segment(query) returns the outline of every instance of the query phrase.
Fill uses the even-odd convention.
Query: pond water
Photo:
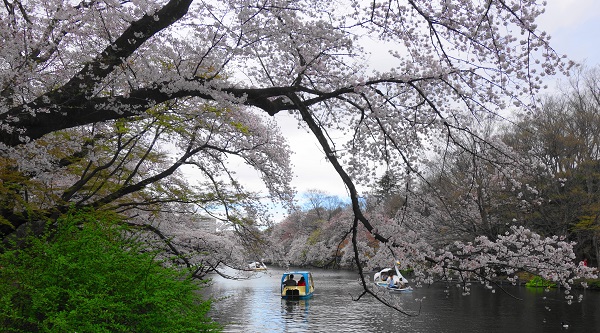
[[[279,283],[283,270],[270,269],[265,273],[258,273],[252,279],[240,281],[228,280],[213,275],[213,285],[203,290],[205,294],[221,299],[213,304],[211,315],[217,321],[226,325],[224,332],[421,332],[453,333],[482,332],[600,332],[600,292],[579,290],[574,292],[575,300],[569,305],[564,298],[564,292],[557,290],[545,291],[541,289],[515,286],[502,286],[521,301],[498,290],[493,293],[479,286],[473,286],[470,295],[464,297],[461,289],[440,284],[416,288],[413,292],[394,294],[407,312],[420,314],[413,317],[407,316],[386,307],[369,296],[353,301],[362,291],[357,281],[358,275],[350,271],[312,270],[316,288],[313,296],[310,300],[291,301],[281,300]],[[577,294],[583,294],[582,302],[577,301]],[[569,329],[562,328],[561,322],[568,323]]]

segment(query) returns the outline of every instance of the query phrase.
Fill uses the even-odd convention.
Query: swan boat
[[[384,288],[391,292],[407,292],[412,291],[412,287],[408,286],[408,280],[402,275],[398,269],[397,264],[392,268],[385,268],[374,274],[373,281],[375,285],[381,288]],[[390,276],[393,282],[394,283],[390,283]]]
[[[266,271],[267,269],[266,265],[262,262],[255,261],[248,264],[249,269],[256,271]]]

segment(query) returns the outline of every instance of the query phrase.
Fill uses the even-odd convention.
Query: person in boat
[[[398,288],[398,285],[396,283],[396,279],[393,278],[396,276],[392,271],[388,277],[387,282],[388,284],[388,288]]]
[[[388,281],[388,276],[387,272],[383,272],[380,277],[381,281]]]
[[[298,286],[306,286],[306,283],[303,275],[298,282],[297,285]]]
[[[388,288],[399,288],[401,283],[400,280],[400,279],[394,272],[390,272],[387,282],[388,282]]]
[[[289,274],[287,280],[283,283],[287,286],[296,286],[297,284],[295,280],[294,281],[294,276],[293,274]]]

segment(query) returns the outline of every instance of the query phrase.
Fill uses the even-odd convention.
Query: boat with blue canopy
[[[281,297],[284,299],[306,299],[311,298],[315,290],[313,278],[311,273],[307,271],[294,271],[292,272],[287,272],[283,273],[281,280]]]

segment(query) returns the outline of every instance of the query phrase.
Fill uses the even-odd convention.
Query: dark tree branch
[[[88,99],[92,97],[95,86],[104,80],[119,65],[136,51],[143,43],[181,18],[187,13],[192,0],[171,0],[153,15],[145,15],[130,25],[115,42],[107,46],[102,53],[98,55],[94,61],[88,63],[63,86],[39,97],[28,103],[12,109],[0,116],[0,123],[5,123],[15,127],[11,132],[4,129],[0,132],[0,139],[6,144],[13,146],[17,145],[22,141],[20,137],[26,136],[33,140],[53,131],[94,122],[86,119],[100,117],[100,120],[116,119],[114,114],[98,115],[99,111],[95,109],[96,104]],[[127,112],[135,112],[135,110],[113,110],[114,113],[126,112],[120,117],[127,116]],[[70,118],[70,126],[60,127],[59,123]],[[49,112],[43,113],[30,113],[30,110],[44,110]],[[51,120],[54,116],[58,120]]]

